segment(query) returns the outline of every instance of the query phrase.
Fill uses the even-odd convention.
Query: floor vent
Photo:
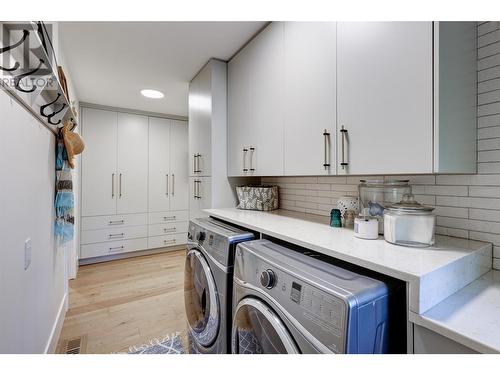
[[[65,342],[64,353],[67,354],[80,354],[85,352],[85,341],[86,341],[84,336],[74,338],[70,339]]]

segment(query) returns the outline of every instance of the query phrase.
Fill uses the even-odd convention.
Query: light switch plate
[[[26,239],[24,248],[25,256],[24,268],[26,271],[29,267],[31,263],[32,249],[32,243],[30,238],[29,238],[27,239]]]

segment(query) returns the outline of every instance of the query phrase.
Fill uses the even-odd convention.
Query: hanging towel
[[[56,153],[56,183],[55,206],[55,212],[56,216],[55,223],[55,238],[61,243],[65,243],[73,238],[74,224],[74,199],[72,185],[72,178],[71,171],[69,167],[67,154],[62,136],[60,134],[57,138]]]

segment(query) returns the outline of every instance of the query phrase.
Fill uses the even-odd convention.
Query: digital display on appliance
[[[302,286],[299,284],[295,282],[292,282],[291,292],[290,296],[291,300],[297,303],[300,303],[301,292]]]

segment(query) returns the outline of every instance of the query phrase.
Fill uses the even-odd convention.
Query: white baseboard
[[[68,308],[68,293],[66,293],[63,298],[60,305],[57,316],[55,321],[49,338],[44,352],[46,354],[51,354],[55,353],[64,321],[66,312]]]

